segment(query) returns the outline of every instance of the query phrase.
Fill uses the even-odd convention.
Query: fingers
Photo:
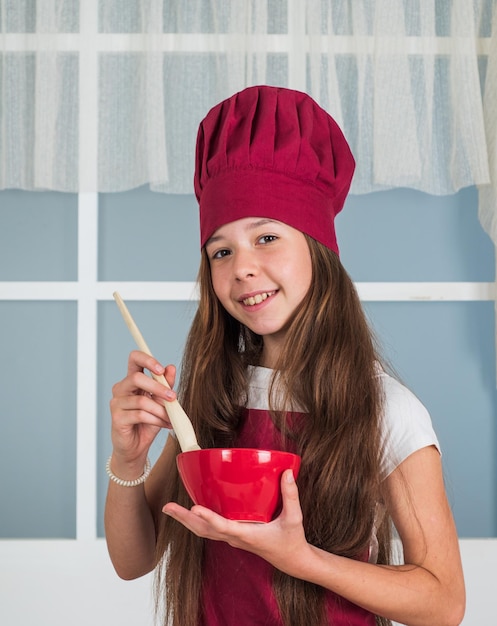
[[[142,371],[146,369],[157,374],[164,374],[164,367],[152,356],[138,350],[134,350],[129,354],[128,363],[128,375],[129,375],[136,371]]]
[[[283,472],[281,479],[281,486],[282,494],[285,493],[288,499],[298,499],[298,490],[293,472],[294,471],[290,469],[288,469]]]
[[[160,429],[168,429],[172,428],[166,409],[166,402],[176,398],[176,393],[160,382],[151,377],[146,370],[150,371],[159,376],[163,375],[171,386],[175,383],[176,369],[172,364],[164,368],[155,358],[140,351],[134,351],[129,355],[127,376],[113,386],[110,407],[112,418],[112,429],[111,433],[114,450],[119,456],[136,458],[145,454]]]
[[[133,351],[129,356],[127,376],[112,387],[111,411],[114,418],[127,417],[126,423],[132,419],[139,422],[144,421],[142,413],[148,413],[167,422],[167,427],[171,427],[164,407],[164,401],[170,401],[176,399],[176,393],[151,377],[143,371],[146,369],[165,376],[170,384],[174,384],[176,369],[172,364],[165,368],[155,359],[140,351]]]
[[[281,478],[282,508],[282,512],[279,518],[283,518],[285,523],[294,524],[301,524],[303,518],[299,498],[298,488],[294,476],[293,471],[290,469],[284,472]]]
[[[143,372],[143,370],[148,370],[152,373],[158,375],[164,375],[169,385],[173,388],[176,374],[176,369],[174,365],[169,365],[165,367],[152,356],[140,351],[135,350],[130,353],[128,360],[128,376],[133,374],[135,372]]]
[[[163,401],[158,401],[147,395],[126,395],[113,398],[110,403],[111,412],[115,421],[122,426],[128,426],[134,424],[148,424],[158,426],[162,428],[171,428],[171,426]]]
[[[174,386],[176,375],[176,368],[174,365],[170,364],[165,367],[164,371],[164,375],[168,383],[171,388],[171,390]]]
[[[117,395],[130,395],[128,394],[155,396],[163,400],[171,400],[176,398],[176,394],[173,390],[168,388],[161,383],[155,380],[140,370],[129,375],[119,383],[116,385]]]
[[[174,386],[176,374],[176,369],[174,365],[162,366],[155,358],[140,351],[134,351],[129,354],[127,376],[122,380],[115,384],[112,390],[113,397],[135,394],[141,395],[146,394],[154,396],[161,399],[170,401],[176,399],[176,393],[159,382],[150,377],[145,371],[145,369],[158,376],[164,376],[170,388]]]
[[[162,511],[182,524],[197,536],[214,540],[221,540],[228,541],[229,537],[228,532],[230,521],[210,510],[204,507],[196,505],[189,510],[171,501],[163,507]]]

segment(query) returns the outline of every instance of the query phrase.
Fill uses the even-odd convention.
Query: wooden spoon
[[[181,448],[183,452],[200,449],[196,437],[191,421],[177,400],[163,402]],[[116,291],[113,296],[120,310],[126,324],[140,350],[148,355],[153,356],[136,324],[133,319],[119,293]],[[152,377],[158,382],[170,389],[170,387],[163,375],[158,375],[151,373]]]

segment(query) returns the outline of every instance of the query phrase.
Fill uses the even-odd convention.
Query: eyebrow
[[[278,223],[278,221],[268,218],[262,218],[262,219],[249,223],[246,228],[248,230],[253,230],[260,227],[270,223]],[[214,235],[209,238],[205,244],[205,247],[224,238],[218,235]]]

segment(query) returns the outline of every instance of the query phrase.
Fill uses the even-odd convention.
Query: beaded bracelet
[[[106,465],[106,472],[110,479],[117,484],[124,487],[134,487],[144,483],[150,474],[151,470],[151,464],[148,456],[146,462],[144,469],[144,473],[138,478],[134,480],[124,480],[114,475],[110,467],[112,455],[108,458]]]

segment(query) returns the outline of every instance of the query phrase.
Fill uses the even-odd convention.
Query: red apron
[[[273,567],[263,559],[251,553],[231,547],[228,543],[206,540],[206,547],[203,581],[201,626],[283,626],[272,588]],[[247,409],[244,416],[244,424],[236,444],[239,447],[253,447],[263,449],[280,449],[279,436],[267,410]],[[375,618],[373,614],[331,592],[326,592],[328,624],[335,626],[375,626]]]

